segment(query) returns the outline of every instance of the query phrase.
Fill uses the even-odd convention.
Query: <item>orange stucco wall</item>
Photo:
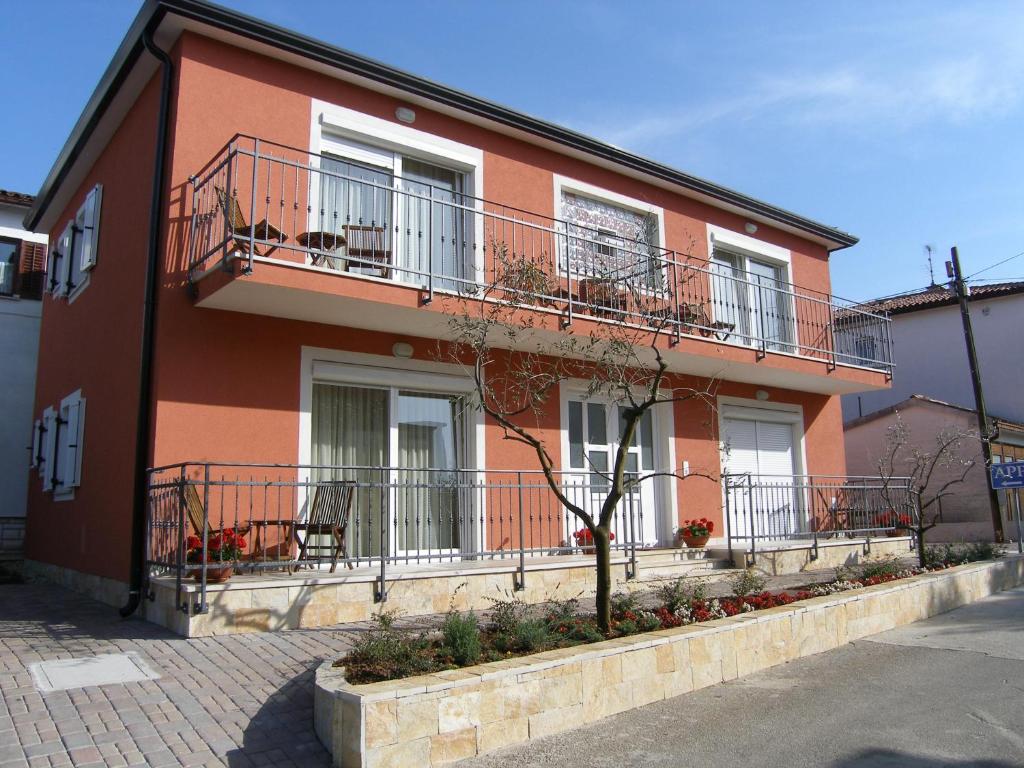
[[[168,162],[168,211],[156,329],[154,435],[150,465],[187,461],[295,463],[298,458],[301,347],[308,346],[389,355],[395,341],[412,341],[417,357],[431,359],[435,343],[409,334],[390,334],[255,315],[197,308],[185,288],[191,175],[204,166],[235,133],[246,133],[300,148],[309,145],[311,101],[314,97],[392,121],[401,101],[186,32],[172,51],[176,67],[176,94]],[[89,287],[73,305],[45,300],[36,413],[81,385],[88,400],[83,485],[73,502],[51,502],[33,481],[28,556],[119,579],[127,579],[131,476],[142,286],[157,89],[151,82],[61,218],[61,227],[95,179],[105,183],[100,263]],[[417,107],[416,128],[481,148],[484,153],[484,197],[543,214],[553,214],[553,173],[565,175],[664,207],[667,247],[706,257],[706,222],[742,232],[744,219],[595,166]],[[838,398],[769,389],[772,401],[799,403],[804,409],[808,471],[842,475],[845,465]],[[675,408],[676,458],[696,469],[718,472],[717,423],[702,406],[686,403]],[[762,225],[757,237],[791,250],[794,282],[828,292],[828,255],[823,247]],[[695,477],[679,483],[680,519],[698,514],[718,515],[722,500],[716,482]],[[489,467],[518,469],[537,466],[528,447],[503,440],[500,431],[490,424],[485,441]],[[558,461],[558,405],[554,402],[540,425]],[[753,398],[755,387],[725,383],[720,394]],[[59,543],[45,533],[62,530]],[[793,361],[794,371],[807,361]]]
[[[147,229],[160,83],[156,80],[149,83],[58,219],[49,241],[53,243],[96,182],[104,185],[97,263],[87,285],[72,303],[44,295],[34,414],[36,419],[48,405],[56,409],[63,398],[81,387],[86,406],[82,469],[83,483],[71,500],[54,501],[51,494],[42,492],[38,472],[30,472],[26,551],[29,558],[124,581],[128,577],[131,505],[141,333],[141,314],[147,246]]]

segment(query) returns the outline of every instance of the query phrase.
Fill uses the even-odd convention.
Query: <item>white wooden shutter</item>
[[[61,445],[58,462],[59,466],[59,481],[61,489],[69,489],[80,485],[82,450],[82,442],[84,431],[85,400],[79,390],[65,398],[61,404],[61,415],[65,422],[61,429]]]
[[[55,297],[67,295],[68,272],[72,258],[71,250],[73,239],[73,222],[69,221],[58,239],[57,244],[52,254],[46,288]]]
[[[83,273],[90,270],[96,265],[101,203],[102,199],[102,185],[97,184],[88,194],[80,212],[82,233],[80,234],[81,240],[80,258],[78,264],[78,270]]]
[[[34,468],[38,466],[41,447],[41,429],[42,423],[40,419],[33,421],[30,455],[30,467]]]
[[[43,444],[42,459],[39,464],[39,470],[42,482],[42,487],[45,492],[53,489],[54,485],[53,481],[54,475],[53,465],[57,451],[57,414],[51,406],[44,411],[42,420],[44,431],[42,438]]]

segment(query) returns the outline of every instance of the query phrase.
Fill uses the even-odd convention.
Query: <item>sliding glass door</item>
[[[402,228],[405,233],[399,266],[407,271],[405,278],[408,282],[426,283],[430,274],[434,274],[434,287],[457,291],[462,281],[470,276],[468,261],[471,249],[467,248],[466,216],[460,206],[463,202],[463,175],[453,170],[408,158],[402,158],[402,172],[403,190],[410,194],[402,196]]]
[[[352,556],[380,555],[381,526],[385,525],[390,554],[411,559],[457,555],[473,538],[472,493],[466,489],[473,479],[467,468],[469,431],[463,423],[464,398],[457,395],[407,390],[319,383],[313,385],[312,442],[311,458],[314,465],[330,465],[312,472],[312,480],[342,479],[358,481],[348,536]]]

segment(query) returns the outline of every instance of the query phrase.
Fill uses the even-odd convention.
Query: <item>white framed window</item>
[[[57,410],[48,406],[35,424],[33,439],[33,464],[39,473],[44,491],[53,491],[55,500],[73,498],[74,489],[80,486],[81,482],[85,411],[86,401],[80,389],[63,398]]]
[[[90,273],[97,263],[99,227],[102,198],[102,185],[97,184],[90,191],[73,219],[67,223],[51,256],[47,285],[48,291],[55,297],[66,297],[71,303],[88,284]]]
[[[569,178],[556,175],[554,179],[555,205],[560,230],[565,232],[565,245],[559,249],[558,270],[570,278],[619,278],[642,290],[658,290],[664,286],[664,263],[661,257],[665,240],[663,208]]]
[[[312,185],[310,230],[341,235],[346,241],[325,258],[311,259],[311,264],[457,292],[481,280],[483,268],[483,218],[473,214],[481,208],[483,155],[481,150],[402,125],[314,100],[311,151],[320,155],[320,182]]]
[[[759,347],[763,345],[773,351],[794,353],[798,351],[794,305],[790,277],[790,251],[736,232],[708,225],[710,268],[710,319],[729,328],[729,338],[744,344]]]

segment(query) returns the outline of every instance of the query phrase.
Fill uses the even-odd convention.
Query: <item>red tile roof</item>
[[[886,312],[891,315],[911,312],[943,306],[957,304],[954,292],[949,287],[942,285],[934,285],[923,290],[905,294],[868,301],[857,308],[873,312]],[[995,283],[983,285],[970,285],[970,300],[993,298],[1020,293],[1024,293],[1024,281]]]
[[[33,195],[0,189],[0,204],[11,204],[29,207],[35,199]]]

